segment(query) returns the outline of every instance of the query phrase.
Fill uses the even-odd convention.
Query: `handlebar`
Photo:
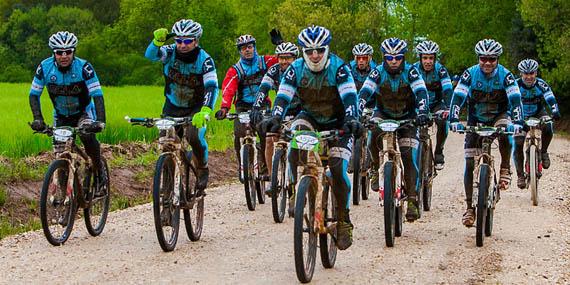
[[[149,128],[155,126],[155,123],[160,120],[169,120],[173,121],[176,125],[182,125],[191,123],[191,117],[175,117],[153,118],[132,118],[128,116],[125,116],[124,119],[128,122],[134,125],[141,125]]]
[[[512,135],[515,133],[513,132],[507,131],[505,127],[501,127],[481,126],[468,126],[463,130],[458,130],[457,132],[461,134],[466,133],[476,133],[480,135],[484,135],[483,132],[488,133],[485,135],[489,136],[497,134],[498,135]]]

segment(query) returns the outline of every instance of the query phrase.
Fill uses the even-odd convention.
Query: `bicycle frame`
[[[338,135],[340,131],[325,131],[321,132],[307,131],[289,131],[292,135],[291,137],[294,141],[298,138],[305,135],[308,137],[312,137],[314,141],[307,143],[309,147],[293,147],[299,151],[304,150],[306,162],[302,166],[303,159],[299,157],[299,165],[297,166],[298,182],[302,180],[303,177],[310,177],[317,181],[317,189],[315,197],[314,228],[315,232],[322,234],[332,233],[337,224],[332,222],[329,226],[325,227],[324,214],[322,205],[324,188],[325,183],[330,183],[330,178],[325,175],[325,172],[328,167],[323,164],[323,161],[328,161],[329,149],[327,141]]]
[[[539,151],[539,153],[542,148],[542,125],[550,120],[538,119],[532,117],[526,120],[526,125],[530,128],[525,138],[525,155],[529,153],[531,145],[535,145]],[[539,155],[538,158],[539,163],[541,162],[541,158]]]

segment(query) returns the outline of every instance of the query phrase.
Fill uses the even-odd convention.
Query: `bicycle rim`
[[[175,248],[179,232],[180,210],[179,205],[176,205],[174,190],[175,181],[175,165],[174,158],[169,154],[164,154],[159,157],[156,167],[153,184],[153,208],[155,227],[158,241],[163,251],[171,251]]]
[[[314,228],[314,222],[315,198],[314,194],[316,191],[316,180],[311,177],[303,177],[300,182],[297,190],[294,223],[294,251],[296,274],[300,282],[306,283],[311,281],[314,272],[317,244],[317,234]]]

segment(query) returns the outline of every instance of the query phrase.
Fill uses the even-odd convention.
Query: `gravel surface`
[[[437,283],[473,284],[484,283],[570,283],[570,142],[556,137],[551,146],[552,167],[546,171],[540,182],[540,205],[532,207],[528,191],[516,189],[516,175],[512,175],[514,187],[502,194],[496,211],[493,235],[485,240],[483,248],[475,247],[475,229],[461,226],[461,216],[464,210],[462,177],[464,160],[462,148],[463,135],[450,134],[445,152],[447,165],[435,180],[432,212],[424,212],[422,219],[413,223],[405,223],[402,237],[397,238],[394,248],[387,248],[384,242],[383,213],[374,194],[371,199],[351,208],[355,239],[352,247],[339,253],[334,269],[323,269],[318,258],[313,283],[377,284],[412,283],[430,284]],[[176,251],[163,253],[156,239],[150,204],[111,213],[105,230],[100,237],[90,237],[86,231],[82,221],[77,221],[71,237],[63,247],[53,247],[47,242],[41,231],[30,232],[0,240],[0,283],[92,283],[109,282],[132,283],[223,283],[290,284],[298,282],[295,273],[293,253],[293,220],[286,218],[283,224],[275,224],[272,219],[270,203],[258,206],[255,212],[247,211],[242,185],[233,184],[210,189],[206,198],[206,211],[202,239],[197,242],[188,241],[182,224]]]

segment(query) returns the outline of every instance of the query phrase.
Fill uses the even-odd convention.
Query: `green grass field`
[[[132,126],[124,120],[125,115],[132,117],[156,117],[160,115],[164,101],[163,87],[157,86],[127,86],[123,87],[103,87],[107,118],[107,127],[105,131],[97,136],[102,143],[114,144],[126,141],[152,141],[158,136],[158,130],[154,128],[150,129],[138,126]],[[27,123],[33,120],[29,104],[29,92],[30,84],[20,84],[0,83],[0,105],[3,109],[0,113],[0,121],[2,125],[0,136],[0,156],[15,158],[34,155],[39,152],[51,149],[51,139],[44,135],[34,134]],[[212,120],[208,126],[207,139],[210,150],[224,150],[232,146],[233,123],[226,120],[217,122],[212,115]],[[53,121],[53,109],[47,93],[44,89],[44,93],[41,98],[42,110],[46,122],[51,125]],[[215,112],[219,108],[220,94]]]

